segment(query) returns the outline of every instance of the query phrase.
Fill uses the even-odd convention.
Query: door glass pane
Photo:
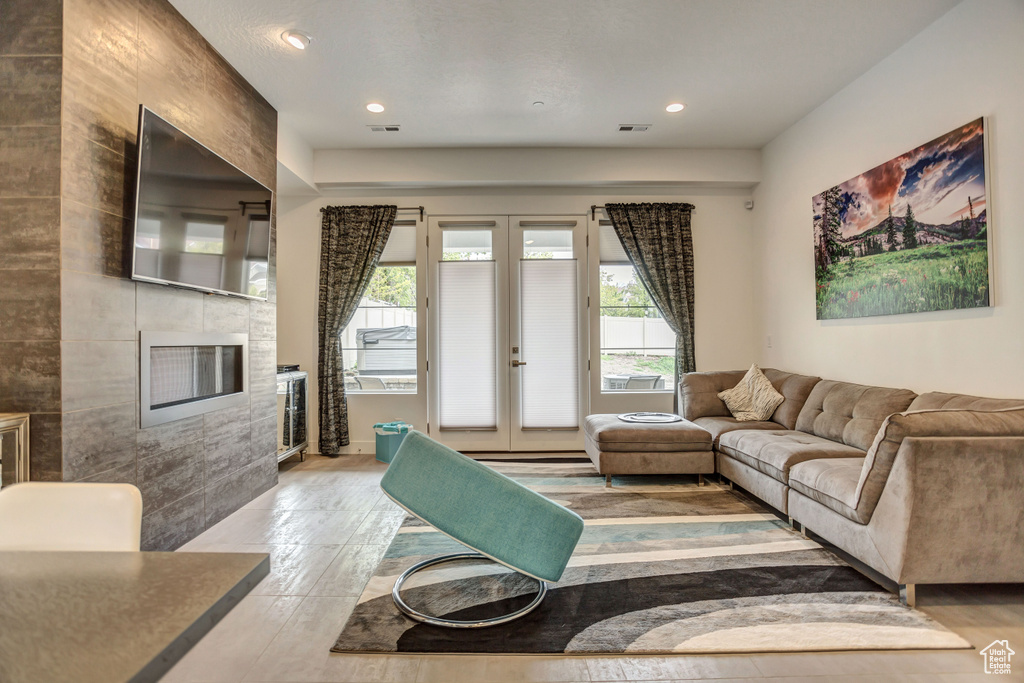
[[[466,261],[493,260],[492,235],[492,230],[460,230],[445,230],[442,234],[443,261]]]
[[[579,423],[579,386],[577,261],[573,259],[524,260],[520,262],[521,358],[527,363],[512,372],[521,372],[522,401],[521,411],[523,428],[576,428]]]
[[[523,230],[523,258],[530,259],[573,259],[573,234],[571,230]]]
[[[495,261],[455,260],[438,263],[439,329],[439,409],[440,427],[444,429],[458,429],[462,428],[497,429],[496,322],[496,265]]]
[[[663,318],[630,265],[600,265],[600,339],[602,391],[650,391],[671,389],[674,375],[675,335]]]

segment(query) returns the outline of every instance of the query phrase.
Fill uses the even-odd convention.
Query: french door
[[[588,363],[586,218],[582,216],[431,217],[428,228],[429,296],[428,390],[430,435],[453,448],[470,451],[566,451],[583,449],[582,421],[587,409]]]

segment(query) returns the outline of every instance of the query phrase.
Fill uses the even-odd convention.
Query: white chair
[[[0,551],[140,551],[142,500],[139,489],[130,484],[27,482],[0,489]]]

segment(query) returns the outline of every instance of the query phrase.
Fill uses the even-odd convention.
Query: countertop
[[[110,552],[0,552],[0,680],[5,683],[73,681],[77,683],[135,681],[156,681],[269,573],[269,557],[265,554],[218,553]]]

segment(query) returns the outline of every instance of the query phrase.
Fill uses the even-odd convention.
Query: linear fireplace
[[[249,397],[248,374],[248,336],[243,334],[161,332],[141,332],[140,367],[140,427],[145,428],[213,411],[246,403]]]

